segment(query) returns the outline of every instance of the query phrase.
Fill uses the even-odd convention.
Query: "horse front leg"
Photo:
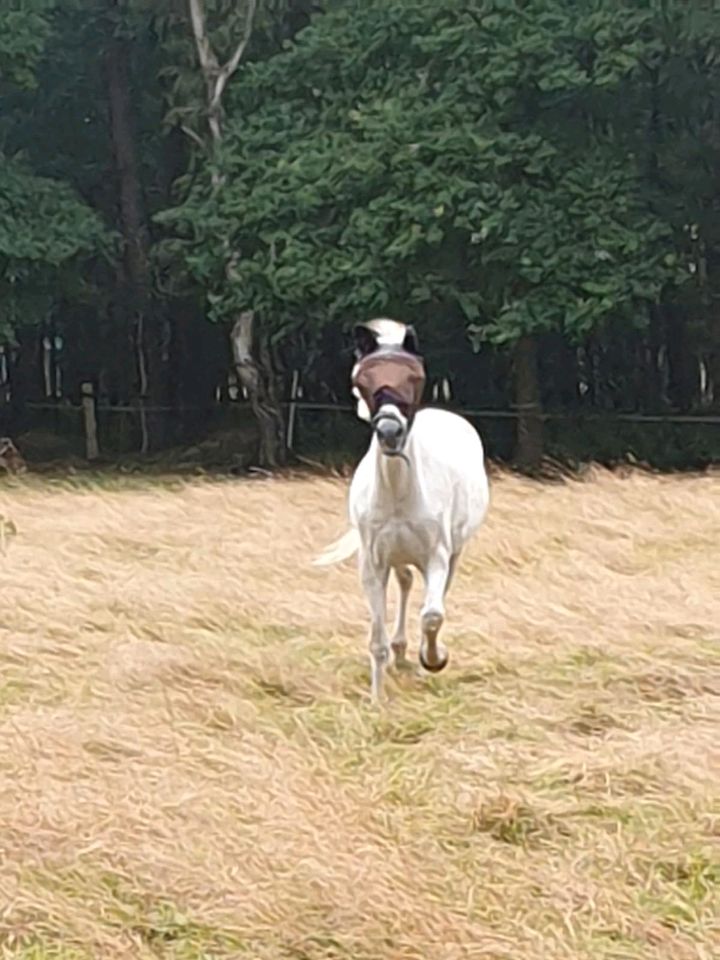
[[[419,655],[421,666],[430,672],[440,672],[447,664],[449,655],[446,647],[438,641],[438,635],[444,621],[445,612],[444,599],[455,564],[455,560],[446,550],[439,550],[429,562],[425,571],[425,600],[421,613],[421,630],[422,634]]]
[[[406,668],[408,664],[406,653],[407,647],[406,630],[405,626],[408,600],[413,580],[412,570],[408,565],[394,568],[400,591],[397,615],[393,637],[391,644],[394,656],[395,665],[400,669]]]
[[[371,616],[369,648],[371,664],[371,699],[375,702],[379,702],[382,692],[384,669],[390,657],[390,648],[385,626],[386,608],[386,593],[389,570],[379,569],[365,559],[362,568],[362,581]]]

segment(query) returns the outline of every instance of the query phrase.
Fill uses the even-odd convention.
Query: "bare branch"
[[[257,0],[247,0],[245,22],[242,36],[232,56],[221,68],[217,76],[212,96],[211,106],[218,105],[228,82],[236,71],[244,54],[252,34],[253,24],[257,6]]]
[[[203,150],[207,149],[206,148],[206,144],[202,137],[189,127],[183,124],[180,129]]]
[[[236,71],[250,39],[252,33],[254,17],[256,12],[257,0],[247,0],[247,7],[243,35],[233,55],[224,68],[230,77]]]
[[[219,144],[222,138],[222,130],[218,111],[211,111],[208,121],[213,141],[217,144]]]
[[[219,71],[219,64],[211,46],[207,31],[203,0],[189,0],[189,11],[200,64],[207,80]]]
[[[252,357],[253,326],[255,315],[253,310],[247,310],[241,312],[233,327],[231,334],[231,341],[235,366],[239,366],[253,362]]]
[[[237,70],[251,37],[254,19],[257,8],[257,0],[245,0],[245,18],[241,38],[230,59],[221,67],[211,44],[208,32],[204,4],[204,0],[188,0],[192,27],[200,63],[207,89],[207,117],[212,139],[215,144],[219,144],[222,138],[222,115],[221,100],[226,87],[230,79]]]

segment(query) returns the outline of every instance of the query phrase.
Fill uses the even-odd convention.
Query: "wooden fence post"
[[[298,369],[294,369],[292,378],[291,391],[286,438],[286,445],[288,449],[293,450],[295,426],[297,411],[297,400],[299,389],[299,379],[300,373]]]
[[[84,382],[81,387],[86,447],[86,457],[89,462],[97,459],[99,455],[99,449],[97,435],[97,425],[95,399],[93,384],[90,382]]]

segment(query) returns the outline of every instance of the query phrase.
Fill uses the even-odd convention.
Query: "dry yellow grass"
[[[617,477],[598,471],[584,481],[549,486],[498,475],[488,522],[465,557],[448,602],[449,668],[437,678],[402,677],[389,681],[389,706],[378,714],[367,705],[366,612],[353,564],[323,572],[309,567],[311,555],[344,530],[345,484],[328,480],[214,481],[3,481],[0,509],[15,530],[0,561],[0,956],[28,960],[259,958],[263,960],[451,960],[463,957],[493,960],[709,960],[720,955],[720,485],[718,476],[685,478]]]

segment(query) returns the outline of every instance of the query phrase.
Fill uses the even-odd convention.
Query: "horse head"
[[[354,335],[356,362],[351,375],[353,393],[358,400],[358,416],[370,422],[383,454],[390,456],[402,455],[413,420],[421,401],[426,378],[423,360],[419,355],[419,345],[417,335],[413,327],[389,319],[379,319],[355,326]]]

